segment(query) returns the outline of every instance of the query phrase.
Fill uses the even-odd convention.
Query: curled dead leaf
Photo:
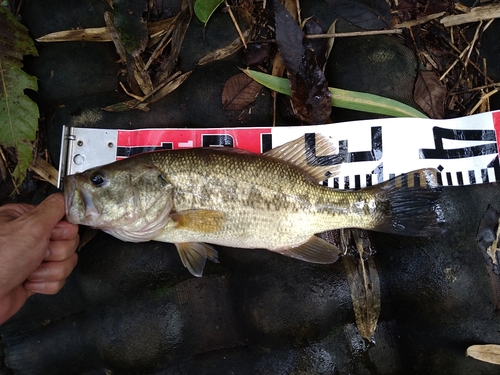
[[[436,73],[432,71],[419,71],[414,88],[413,96],[415,103],[419,105],[422,110],[431,118],[438,119],[444,118],[444,104],[447,92],[446,88],[440,80]]]

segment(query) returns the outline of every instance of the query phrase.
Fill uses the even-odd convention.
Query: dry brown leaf
[[[475,345],[468,347],[466,354],[468,356],[481,361],[498,365],[500,365],[500,345],[490,344],[484,345]]]
[[[36,173],[45,181],[57,187],[58,185],[58,172],[56,168],[55,168],[49,163],[42,158],[38,156],[30,165],[30,169]]]
[[[436,119],[440,119],[444,118],[444,103],[447,92],[445,87],[435,72],[431,71],[419,71],[414,88],[413,96],[415,103],[419,105],[422,110],[431,118]]]
[[[197,64],[201,66],[207,64],[211,62],[220,60],[225,58],[231,55],[239,50],[243,47],[240,37],[239,37],[234,40],[228,45],[220,49],[210,52],[199,60]],[[243,32],[243,36],[247,39],[250,34],[250,29],[248,29]]]
[[[82,29],[66,30],[50,33],[36,39],[37,42],[65,42],[69,41],[102,42],[111,42],[112,40],[107,27],[101,27],[99,28],[88,28]],[[169,31],[176,17],[172,17],[167,19],[154,22],[148,23],[148,32],[151,39],[148,43],[148,46],[154,45],[163,35]]]
[[[180,86],[190,75],[193,71],[190,71],[183,74],[177,72],[170,77],[169,79],[158,86],[150,93],[142,98],[142,100],[134,99],[123,102],[110,105],[103,108],[104,111],[111,112],[122,112],[136,109],[144,111],[149,111],[148,105],[162,99]]]
[[[359,257],[355,257],[351,255],[344,256],[342,260],[346,270],[347,278],[349,283],[355,316],[356,325],[362,337],[367,340],[371,340],[375,332],[377,325],[381,307],[381,300],[380,283],[378,273],[373,258],[365,253],[364,248],[370,247],[370,243],[366,233],[358,229],[341,230],[341,240],[342,248],[350,248],[353,240]]]
[[[226,81],[222,94],[222,105],[225,110],[241,110],[251,103],[254,102],[261,90],[262,86],[244,73],[239,73]]]

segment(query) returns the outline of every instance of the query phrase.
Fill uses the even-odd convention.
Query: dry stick
[[[469,44],[463,51],[461,51],[451,42],[447,44],[460,55],[459,56],[458,58],[450,67],[440,78],[441,81],[457,63],[461,60],[464,54],[468,51],[470,47],[473,47]],[[469,60],[468,61],[473,68],[477,70],[480,74],[484,75],[484,71],[473,62]],[[483,32],[490,25],[493,20],[490,20],[485,26],[483,29]],[[488,81],[492,81],[489,77],[485,76],[484,76],[487,83]],[[455,34],[451,33],[452,37]]]
[[[492,95],[496,94],[499,90],[497,87],[496,89],[490,92],[483,95],[480,99],[478,103],[469,111],[468,115],[472,115],[479,107],[484,101],[489,99]]]
[[[300,25],[302,24],[301,15],[300,0],[296,0],[297,16],[298,24]]]
[[[463,57],[471,47],[471,44],[468,44],[466,48],[462,51],[458,57],[452,64],[443,74],[443,75],[438,79],[443,80],[454,67]]]
[[[239,36],[242,41],[243,45],[246,50],[247,46],[245,39],[241,30],[235,18],[230,6],[229,5],[227,1],[228,0],[225,0],[225,4],[227,8],[231,18],[235,26]]]
[[[482,22],[481,20],[481,22],[477,28],[473,39],[467,46],[460,54],[458,57],[452,64],[443,74],[443,75],[438,79],[443,80],[459,61],[461,61],[465,54],[468,53],[468,57],[464,63],[464,67],[465,69],[467,65],[470,60],[469,59],[469,58],[471,54],[473,45],[474,45],[477,40],[480,26],[481,26]],[[453,44],[454,49],[458,50]]]
[[[394,28],[398,29],[405,28],[409,28],[426,23],[430,21],[441,17],[447,13],[445,12],[439,12],[441,13],[432,14],[420,19],[403,22],[394,26]]]
[[[14,176],[13,178],[13,173],[8,166],[8,163],[2,148],[0,146],[0,155],[10,176],[15,190],[18,195],[20,194],[20,192],[15,181]]]
[[[375,30],[371,31],[349,32],[342,33],[320,34],[316,34],[306,35],[306,39],[307,38],[315,39],[322,38],[347,37],[360,36],[381,35],[388,34],[401,34],[403,30],[399,29],[393,29],[389,30]]]
[[[480,21],[478,26],[477,26],[473,40],[471,42],[471,47],[468,52],[466,62],[465,60],[464,68],[466,68],[468,64],[469,61],[470,63],[470,57],[473,50],[473,46],[474,46],[479,37],[479,32],[483,23],[483,21]]]
[[[498,83],[494,83],[476,87],[465,90],[455,92],[451,92],[447,95],[451,96],[454,95],[458,95],[466,93],[468,93],[481,90],[488,88],[500,87],[500,82],[496,82]]]
[[[128,91],[125,86],[124,86],[122,82],[119,82],[119,84],[122,88],[126,94],[127,95],[141,102],[145,101],[144,100],[144,98],[140,96],[134,94]]]

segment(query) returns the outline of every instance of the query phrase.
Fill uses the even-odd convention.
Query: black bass
[[[341,191],[322,186],[318,183],[337,173],[338,165],[317,165],[318,155],[334,155],[335,149],[327,137],[316,135],[314,147],[306,147],[306,138],[302,137],[261,155],[234,149],[209,148],[174,150],[146,153],[66,177],[64,183],[67,220],[73,223],[87,225],[104,231],[124,241],[140,242],[152,240],[174,243],[184,264],[194,276],[201,276],[207,258],[217,262],[217,251],[207,243],[240,248],[261,248],[306,261],[318,263],[333,263],[341,253],[338,248],[313,234],[340,228],[357,228],[415,236],[428,236],[441,233],[444,220],[438,201],[440,191],[435,180],[434,170],[420,170],[408,175],[418,177],[426,186],[400,187],[392,181],[355,191]]]

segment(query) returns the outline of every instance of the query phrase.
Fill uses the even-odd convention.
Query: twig
[[[301,19],[301,15],[300,0],[296,0],[297,16],[297,20],[299,25],[303,24],[302,23]]]
[[[429,15],[423,18],[417,20],[413,20],[400,23],[395,25],[394,28],[398,29],[405,28],[409,28],[426,23],[430,21],[441,17],[447,13],[443,11],[443,12],[438,13]]]
[[[8,163],[2,148],[0,146],[0,155],[8,171],[12,181],[15,191],[19,196],[20,192],[17,185],[12,172],[8,166]]]
[[[323,38],[350,37],[357,36],[384,35],[385,34],[401,34],[403,30],[397,29],[393,29],[389,30],[376,30],[370,31],[348,32],[342,33],[320,34],[316,34],[306,35],[306,38],[316,39]]]
[[[469,112],[468,115],[472,115],[479,107],[479,106],[483,104],[483,102],[489,99],[492,95],[496,94],[499,90],[498,87],[490,92],[487,93],[481,96],[480,100],[476,104]]]
[[[227,1],[228,0],[225,0],[225,4],[227,8],[231,18],[233,22],[243,44],[245,49],[247,48],[247,46],[246,41],[240,28],[229,5]]]
[[[125,87],[122,82],[119,82],[120,85],[126,94],[131,97],[141,102],[145,101],[144,100],[144,97],[139,96],[132,93],[128,91]]]
[[[476,87],[475,88],[471,88],[469,89],[456,92],[451,92],[447,95],[451,96],[454,95],[458,95],[466,93],[468,93],[481,90],[488,88],[496,87],[500,87],[500,82],[496,82],[498,83],[494,83]]]
[[[446,27],[448,27],[468,23],[499,18],[500,18],[500,4],[496,4],[486,5],[473,8],[468,13],[444,17],[439,21]]]

